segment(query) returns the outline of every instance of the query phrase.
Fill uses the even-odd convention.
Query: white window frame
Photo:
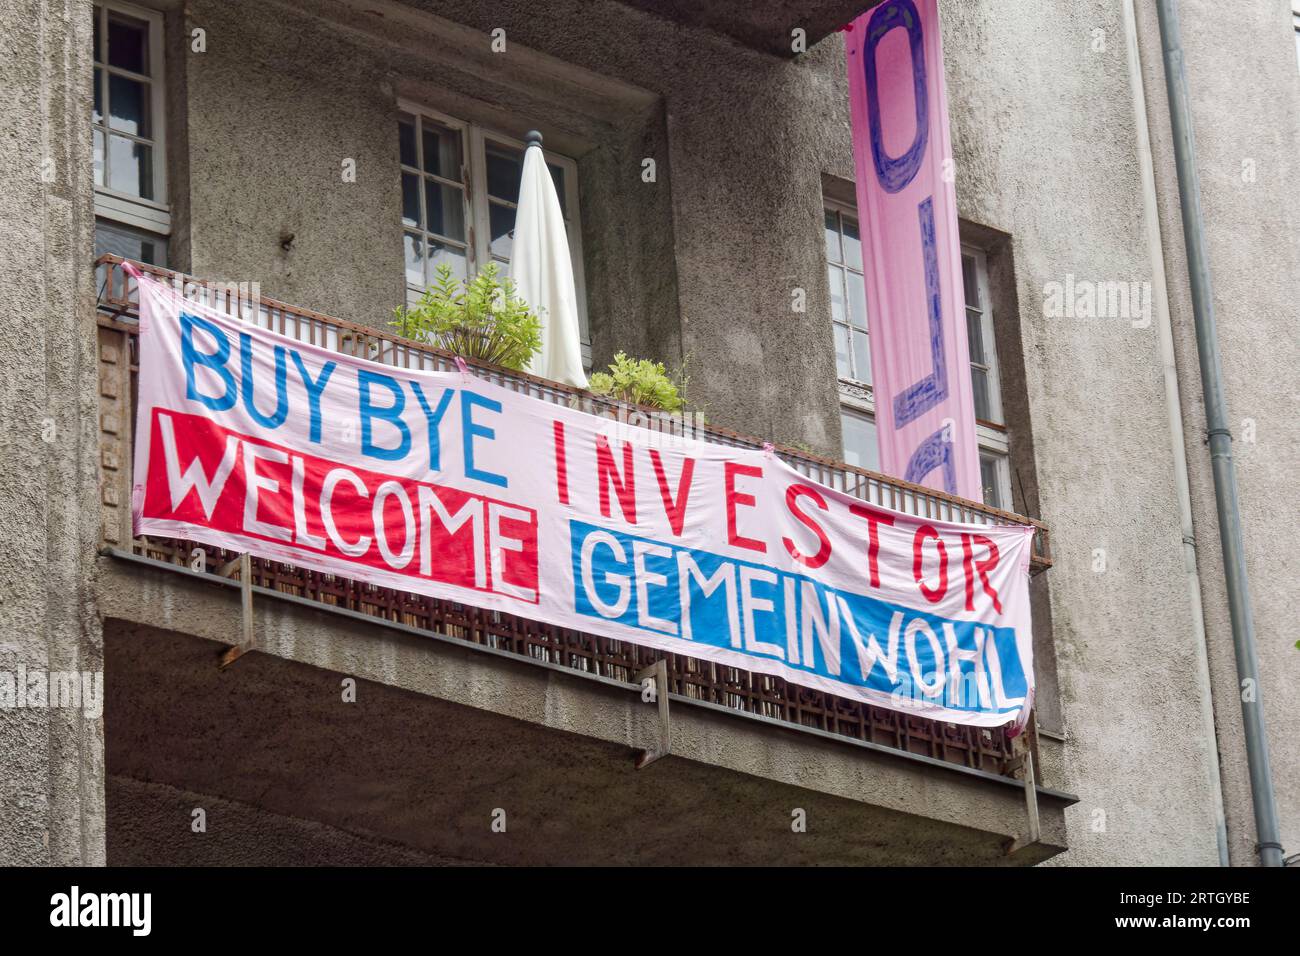
[[[150,200],[101,185],[94,185],[95,212],[97,216],[163,236],[171,235],[170,206],[167,201],[167,135],[165,101],[164,18],[161,12],[114,0],[96,0],[98,23],[102,43],[108,44],[108,14],[110,10],[147,22],[149,26],[149,47],[150,73],[146,76],[108,66],[107,59],[92,68],[92,83],[94,69],[102,69],[104,87],[102,93],[105,110],[104,125],[106,162],[109,148],[109,118],[111,107],[108,100],[108,75],[112,73],[147,81],[150,94],[150,114],[152,134],[149,138],[153,151],[154,200]]]
[[[845,216],[852,218],[859,224],[859,242],[861,246],[861,222],[854,207],[850,204],[826,197],[823,204],[826,211],[835,213],[840,219],[841,255],[843,250],[843,234],[842,221]],[[844,296],[846,323],[849,329],[849,340],[848,344],[850,363],[854,363],[856,358],[853,349],[853,335],[854,329],[850,312],[852,306],[847,285],[843,291]],[[862,275],[865,287],[865,261],[862,265],[861,271],[853,269],[848,262],[832,263],[828,261],[828,267],[833,266],[849,271],[855,271]],[[846,383],[851,383],[861,388],[870,389],[870,384],[864,379],[851,379],[840,379]],[[870,348],[870,332],[868,328],[867,335],[868,343]]]
[[[966,303],[967,312],[975,311],[980,315],[981,335],[985,361],[984,366],[989,396],[990,424],[998,427],[1003,420],[1000,374],[994,334],[986,255],[983,249],[963,244],[961,250],[963,258],[970,257],[976,264],[975,284],[979,295],[980,305],[976,306]]]
[[[999,421],[1002,417],[1001,391],[993,324],[992,300],[990,296],[986,253],[978,247],[963,243],[961,249],[963,256],[971,258],[976,267],[976,281],[981,303],[981,329],[989,371],[990,410]],[[978,449],[981,455],[988,455],[994,459],[998,494],[1003,510],[1013,511],[1008,438],[1005,425],[978,420],[976,424]],[[874,394],[871,384],[839,378],[838,387],[841,405],[852,412],[866,416],[875,424]],[[860,222],[852,206],[827,198],[825,206]]]
[[[524,151],[526,144],[509,136],[408,100],[398,99],[398,111],[429,120],[459,132],[462,146],[462,181],[465,206],[467,275],[472,277],[486,264],[492,262],[489,199],[487,191],[486,150],[489,142]],[[564,206],[569,227],[566,231],[574,275],[579,317],[582,357],[585,368],[591,367],[591,349],[585,289],[585,272],[582,252],[577,161],[542,147],[545,161],[561,168],[564,173]],[[408,305],[413,304],[425,290],[406,284]],[[422,139],[417,132],[417,148],[422,149]]]

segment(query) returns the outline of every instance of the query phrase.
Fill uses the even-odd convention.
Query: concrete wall
[[[1300,311],[1296,304],[1296,280],[1300,273],[1300,210],[1295,185],[1300,179],[1300,83],[1289,0],[1267,0],[1234,6],[1231,18],[1212,0],[1182,0],[1182,38],[1191,97],[1206,238],[1212,272],[1225,397],[1238,473],[1247,565],[1251,583],[1264,709],[1284,846],[1292,854],[1300,851],[1300,659],[1294,623],[1300,568],[1289,539],[1300,524],[1296,477],[1300,462]],[[1167,269],[1169,273],[1198,553],[1207,626],[1232,863],[1243,866],[1257,860],[1238,690],[1211,473],[1179,207],[1155,12],[1143,9],[1141,20],[1145,74],[1157,108],[1150,109]]]
[[[0,670],[16,681],[20,665],[30,670],[100,671],[102,649],[90,581],[98,538],[98,433],[95,397],[90,126],[91,26],[89,1],[4,0],[0,10],[0,202],[0,458]],[[0,709],[0,864],[103,862],[102,727],[71,708]]]

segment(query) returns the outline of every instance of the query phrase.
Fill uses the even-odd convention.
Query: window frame
[[[424,148],[423,126],[426,118],[459,134],[461,148],[460,183],[448,183],[460,189],[462,194],[462,213],[466,236],[463,240],[445,239],[450,242],[464,245],[467,276],[473,276],[476,270],[475,223],[471,216],[470,178],[471,162],[469,142],[469,124],[431,110],[416,110],[401,108],[400,112],[413,115],[417,121],[415,140],[419,168],[412,168],[403,163],[399,154],[399,170],[398,189],[402,189],[402,174],[411,173],[418,177],[420,191],[419,202],[422,219],[427,216],[427,180],[431,176],[439,182],[446,179],[423,170]],[[399,220],[402,232],[418,232],[426,243],[432,233],[424,226],[409,227],[404,220]],[[414,288],[404,276],[407,292],[407,304],[411,306],[424,290]]]
[[[99,34],[107,52],[109,11],[147,22],[148,26],[148,53],[150,60],[150,73],[140,74],[109,65],[107,55],[101,60],[96,59],[99,50],[92,50],[92,85],[95,81],[95,71],[102,70],[104,114],[102,129],[105,139],[105,162],[108,163],[109,135],[124,135],[134,140],[147,142],[153,150],[153,188],[155,199],[148,199],[112,188],[106,184],[94,184],[95,216],[165,237],[171,233],[171,209],[167,199],[167,130],[165,100],[164,15],[158,11],[115,0],[96,0],[91,10],[98,21]],[[114,74],[145,82],[149,88],[151,137],[139,137],[110,129],[109,76]],[[93,132],[101,127],[95,125],[92,112],[91,122],[93,150]]]
[[[841,261],[837,263],[827,261],[828,268],[832,266],[861,274],[864,284],[864,302],[865,300],[865,261],[861,269],[853,269],[851,265],[843,260],[843,216],[850,216],[859,226],[859,242],[861,247],[861,222],[854,205],[828,197],[824,197],[823,204],[826,211],[833,212],[839,217],[839,228]],[[851,365],[856,365],[856,360],[852,338],[854,331],[863,331],[854,329],[850,312],[851,300],[846,286],[843,293],[845,306],[846,324],[849,330],[848,352]],[[870,390],[871,384],[868,380],[859,378],[840,379],[840,380]],[[867,321],[868,328],[865,333],[870,351],[869,315]],[[832,315],[832,333],[836,323]]]
[[[472,277],[485,265],[495,260],[491,250],[490,206],[492,201],[487,190],[486,152],[488,143],[494,143],[523,152],[527,144],[508,135],[473,122],[458,118],[410,100],[398,99],[397,106],[399,114],[407,114],[434,122],[459,132],[461,137],[464,214],[466,226],[466,275]],[[566,212],[567,236],[575,283],[579,316],[582,359],[586,369],[591,367],[591,348],[586,299],[584,262],[582,252],[577,160],[542,147],[546,163],[560,167],[564,174],[564,208]],[[423,291],[412,286],[405,278],[407,304],[411,306]],[[399,220],[399,229],[429,235],[424,228],[411,229]],[[417,172],[401,163],[399,155],[399,190],[401,172]],[[423,150],[422,138],[417,129],[417,148]],[[420,170],[422,178],[430,175]]]
[[[977,419],[978,424],[988,430],[1000,429],[1004,420],[1004,411],[1002,406],[1000,364],[997,356],[986,254],[983,249],[962,242],[961,253],[963,258],[970,257],[975,263],[975,284],[980,300],[980,306],[972,306],[969,302],[965,303],[966,312],[977,311],[981,320],[981,337],[985,361],[981,367],[985,370],[988,389],[990,419]],[[962,316],[969,322],[969,314]]]

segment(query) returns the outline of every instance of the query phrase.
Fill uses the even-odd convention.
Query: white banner
[[[949,524],[890,511],[811,481],[773,455],[666,435],[527,397],[466,374],[416,372],[370,362],[293,340],[182,298],[166,286],[142,278],[139,389],[133,498],[137,534],[181,537],[393,588],[474,605],[767,674],[835,694],[947,721],[990,727],[1026,719],[1033,693],[1028,582],[1032,527]]]

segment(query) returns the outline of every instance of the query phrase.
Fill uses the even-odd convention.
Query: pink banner
[[[875,412],[881,467],[887,474],[978,501],[982,496],[966,329],[960,247],[937,0],[888,0],[856,18],[847,36],[850,97],[866,284]]]

